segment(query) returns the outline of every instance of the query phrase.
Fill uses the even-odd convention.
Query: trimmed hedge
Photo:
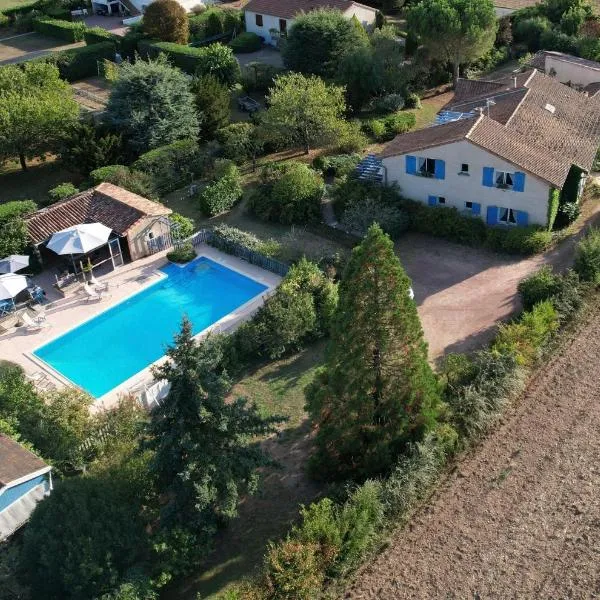
[[[76,42],[83,41],[86,30],[86,25],[82,22],[72,22],[63,20],[46,18],[34,19],[33,25],[34,31],[72,43]]]
[[[21,15],[24,15],[37,8],[40,3],[38,0],[3,10],[2,14],[9,18],[10,22],[14,22],[17,17]]]
[[[119,44],[121,37],[114,34],[100,27],[94,27],[92,28],[88,28],[84,33],[84,39],[87,46],[92,45],[103,42],[110,41],[117,45]]]
[[[60,72],[60,76],[70,82],[73,82],[91,76],[98,75],[98,61],[114,59],[115,49],[115,44],[112,42],[103,42],[90,46],[86,46],[67,50],[37,59],[41,61],[49,62],[56,65]]]
[[[248,53],[260,50],[262,43],[261,39],[257,34],[250,32],[243,32],[233,39],[229,44],[233,51],[237,53]]]

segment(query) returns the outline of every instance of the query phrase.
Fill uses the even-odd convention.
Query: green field
[[[0,0],[0,11],[19,6],[30,4],[32,4],[32,0]]]

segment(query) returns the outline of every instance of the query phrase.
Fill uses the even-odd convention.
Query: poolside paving
[[[34,332],[28,332],[25,327],[18,327],[0,336],[0,360],[7,360],[20,364],[28,374],[43,372],[56,387],[62,387],[70,383],[44,363],[31,354],[34,350],[82,323],[94,317],[130,296],[157,282],[164,276],[159,269],[167,263],[165,251],[119,267],[114,271],[97,279],[109,282],[109,296],[101,300],[89,301],[82,289],[62,298],[52,286],[54,276],[47,271],[32,279],[45,289],[49,302],[46,306],[45,314],[50,327]],[[208,329],[224,331],[234,328],[253,314],[262,304],[265,298],[281,280],[279,276],[207,246],[202,245],[197,249],[198,253],[224,265],[268,286],[267,292],[229,314]],[[117,401],[119,396],[125,394],[152,380],[149,369],[145,369],[95,402],[93,408],[108,408]],[[106,348],[106,356],[98,357],[99,364],[110,360],[110,348]]]

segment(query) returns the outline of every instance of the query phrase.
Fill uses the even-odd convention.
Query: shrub
[[[214,139],[216,131],[229,123],[231,111],[230,106],[230,95],[228,87],[224,84],[214,75],[207,74],[196,78],[192,81],[191,88],[200,122],[200,133],[202,138],[209,140]]]
[[[43,18],[39,18],[34,20],[33,24],[34,30],[44,35],[57,38],[65,41],[71,43],[83,41],[86,29],[86,25],[82,22],[73,22],[55,19]]]
[[[172,251],[166,254],[168,260],[172,262],[181,264],[190,262],[196,258],[196,253],[191,243],[187,243],[177,247]]]
[[[409,93],[406,98],[405,103],[405,109],[421,109],[422,107],[421,100],[417,93]]]
[[[354,153],[352,154],[344,154],[338,155],[320,156],[314,159],[313,164],[314,168],[322,171],[323,175],[330,176],[342,176],[347,175],[354,171],[354,170],[362,158],[359,154]]]
[[[242,86],[246,92],[257,92],[266,94],[271,87],[276,76],[281,73],[281,69],[269,64],[257,62],[253,62],[244,66],[241,78]]]
[[[4,14],[0,12],[0,28],[4,28],[9,26],[11,22],[10,18]]]
[[[178,213],[171,213],[169,216],[169,220],[171,224],[171,235],[174,240],[182,240],[191,236],[194,232],[194,224],[193,220]]]
[[[217,139],[221,145],[221,149],[224,157],[233,160],[237,163],[242,163],[248,160],[253,159],[262,151],[263,144],[257,134],[257,128],[254,124],[245,122],[238,122],[229,125],[218,130],[216,135]]]
[[[558,213],[560,216],[559,222],[564,226],[568,225],[576,221],[580,214],[580,205],[576,202],[567,202],[558,207]]]
[[[576,53],[577,39],[554,29],[553,29],[542,32],[539,43],[540,47],[544,49],[568,53]]]
[[[600,228],[591,228],[586,235],[578,244],[576,251],[574,265],[574,271],[578,274],[582,281],[592,282],[596,285],[600,284]]]
[[[200,202],[202,209],[207,215],[212,216],[223,213],[228,210],[242,197],[243,193],[239,171],[235,165],[230,161],[218,161],[216,167],[216,177],[203,191],[200,196]]]
[[[103,182],[108,182],[121,187],[141,196],[150,199],[157,199],[156,191],[154,186],[154,182],[151,176],[142,172],[129,169],[127,166],[119,165],[111,165],[96,169],[89,174],[93,185],[97,185]]]
[[[361,130],[360,124],[357,122],[342,122],[335,142],[332,147],[333,151],[343,153],[349,153],[358,152],[364,150],[368,143],[367,139]]]
[[[543,301],[550,299],[559,291],[561,276],[557,274],[554,274],[551,266],[546,265],[541,268],[537,272],[521,281],[518,286],[518,290],[521,296],[523,306],[525,310],[530,310],[537,304]]]
[[[79,189],[73,184],[69,182],[59,184],[59,185],[49,190],[48,194],[52,202],[55,202],[72,196],[79,192]]]
[[[530,52],[537,52],[541,47],[541,37],[544,32],[550,30],[552,26],[549,20],[544,17],[539,16],[535,16],[530,18],[519,20],[513,23],[513,33],[514,41],[527,44],[527,47]]]
[[[192,37],[196,40],[200,40],[220,34],[236,31],[240,31],[242,27],[243,15],[241,10],[223,9],[216,6],[212,6],[204,10],[189,17],[189,26]]]
[[[383,113],[388,113],[397,111],[403,108],[405,104],[404,97],[400,94],[389,94],[380,98],[376,98],[373,104],[373,107],[375,111]]]
[[[189,31],[188,18],[185,10],[182,5],[174,0],[157,0],[146,7],[143,18],[142,27],[147,36],[152,39],[156,39],[165,42],[172,42],[178,44],[187,44],[189,35]]]
[[[538,226],[529,226],[527,227],[514,227],[507,230],[501,230],[500,242],[498,246],[491,245],[492,248],[511,254],[519,254],[528,255],[540,253],[548,249],[552,245],[553,239],[552,233]]]
[[[526,311],[518,322],[505,325],[500,325],[498,333],[492,347],[493,352],[513,356],[519,365],[530,366],[539,358],[542,350],[559,326],[558,315],[551,301],[546,300],[535,305],[531,311]]]
[[[250,209],[261,218],[286,224],[311,222],[320,216],[320,203],[324,188],[323,182],[316,172],[303,163],[291,162],[281,165],[270,165],[262,173],[263,184],[255,191],[250,200]]]
[[[235,53],[248,53],[258,51],[262,46],[261,38],[257,34],[250,32],[242,32],[228,44]]]
[[[386,126],[382,119],[372,119],[364,123],[363,127],[366,133],[376,140],[383,140],[387,139],[387,135]]]
[[[264,241],[253,234],[222,223],[215,226],[213,230],[218,239],[211,242],[212,245],[218,248],[228,244],[232,244],[239,245],[268,257],[275,257],[280,253],[281,247],[280,243],[273,239]]]
[[[94,27],[90,28],[87,28],[84,33],[84,39],[87,45],[91,45],[105,42],[109,41],[116,45],[121,38],[105,29],[100,27]]]
[[[175,190],[203,172],[206,166],[207,156],[201,152],[196,140],[190,139],[183,139],[151,150],[143,154],[133,163],[132,168],[151,176],[155,182],[156,190],[161,194]]]
[[[400,234],[408,229],[410,223],[408,215],[403,211],[397,207],[383,204],[372,198],[367,198],[355,201],[348,204],[344,212],[342,220],[342,224],[345,229],[361,236],[366,235],[368,229],[374,223],[378,223],[385,232],[389,234],[392,238],[397,238]]]
[[[107,41],[89,46],[85,46],[71,49],[56,53],[36,60],[48,62],[56,65],[59,70],[60,76],[70,82],[76,81],[86,77],[94,76],[98,74],[98,61],[114,59],[115,51],[115,43]]]
[[[383,119],[388,134],[394,135],[406,133],[416,125],[416,118],[414,114],[409,112],[404,113],[395,113]]]

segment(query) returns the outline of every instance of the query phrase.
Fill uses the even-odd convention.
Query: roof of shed
[[[112,229],[116,234],[123,236],[143,217],[169,215],[172,210],[157,202],[152,201],[109,183],[102,183],[95,187],[58,202],[36,212],[27,219],[27,225],[29,237],[34,244],[42,243],[58,231],[80,224],[99,222]]]
[[[8,436],[0,434],[0,488],[20,478],[36,472],[48,466],[44,461],[15,441]]]
[[[394,156],[454,142],[465,139],[531,173],[557,187],[561,188],[573,163],[588,172],[591,168],[600,142],[600,95],[589,97],[533,69],[519,76],[516,88],[498,88],[498,92],[487,95],[479,95],[481,87],[475,86],[471,89],[479,94],[474,98],[465,97],[466,85],[461,87],[462,99],[457,103],[450,103],[444,110],[466,112],[479,108],[482,115],[476,120],[470,119],[433,127],[398,136],[388,144],[381,154],[382,157]]]
[[[249,11],[260,14],[276,16],[282,18],[291,19],[300,13],[305,13],[322,8],[336,9],[344,12],[355,6],[375,11],[377,9],[349,0],[251,0],[244,8],[245,11]]]

